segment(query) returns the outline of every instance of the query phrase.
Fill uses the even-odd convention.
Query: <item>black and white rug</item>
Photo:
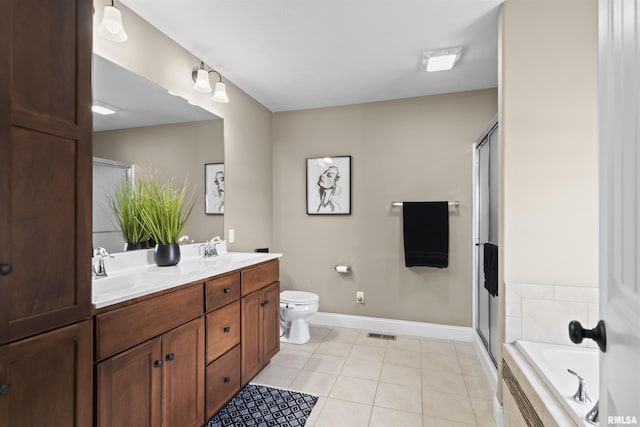
[[[207,423],[206,427],[234,426],[239,427],[243,426],[260,427],[272,426],[285,427],[303,427],[307,419],[318,399],[316,396],[294,391],[253,384],[248,384],[224,407]]]

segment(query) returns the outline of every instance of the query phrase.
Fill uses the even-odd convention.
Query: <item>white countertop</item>
[[[159,267],[148,262],[152,257],[152,250],[140,251],[133,253],[114,254],[112,258],[104,260],[108,276],[104,277],[94,277],[92,281],[92,301],[96,309],[102,308],[131,299],[225,273],[282,257],[280,253],[231,252],[221,255],[206,258],[197,255],[193,256],[193,252],[184,247],[187,257],[183,256],[179,264],[167,267]],[[136,258],[136,262],[132,262],[132,258]]]

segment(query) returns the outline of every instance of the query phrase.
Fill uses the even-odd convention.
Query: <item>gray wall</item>
[[[464,326],[471,326],[472,320],[472,235],[472,144],[497,112],[497,89],[486,90],[331,108],[275,113],[273,124],[274,146],[273,162],[274,250],[285,254],[281,262],[281,288],[312,291],[320,294],[320,311]],[[461,201],[459,210],[450,210],[450,260],[448,269],[420,267],[406,268],[404,264],[401,208],[391,208],[391,201],[432,201],[437,200]],[[305,158],[332,155],[352,155],[352,216],[307,216],[305,205]],[[337,263],[353,266],[353,275],[341,276],[333,268]],[[362,306],[355,302],[356,290],[364,290],[366,303]]]
[[[222,236],[224,215],[204,215],[204,163],[220,163],[224,161],[223,120],[218,119],[208,121],[144,127],[94,133],[93,140],[94,156],[119,161],[133,163],[143,171],[155,170],[158,175],[174,179],[178,185],[187,180],[190,188],[188,194],[196,192],[196,203],[183,233],[197,241],[203,241],[217,235]]]

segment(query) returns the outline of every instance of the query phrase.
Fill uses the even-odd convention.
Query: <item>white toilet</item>
[[[304,344],[310,340],[310,335],[308,321],[314,314],[318,312],[319,304],[319,296],[315,293],[299,291],[292,291],[288,290],[280,293],[280,341],[295,344]]]

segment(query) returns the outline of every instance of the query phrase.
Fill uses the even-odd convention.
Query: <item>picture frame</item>
[[[352,215],[351,200],[351,174],[352,156],[344,156],[338,156],[311,158],[306,158],[306,211],[307,215]]]
[[[224,215],[224,196],[225,192],[224,181],[224,163],[207,163],[205,166],[205,214],[210,215]]]

